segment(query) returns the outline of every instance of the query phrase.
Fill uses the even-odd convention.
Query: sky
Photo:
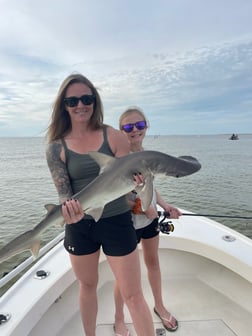
[[[120,114],[130,106],[139,106],[145,113],[150,125],[148,134],[170,135],[177,134],[213,134],[252,133],[252,0],[246,0],[88,0],[0,0],[0,137],[43,136],[49,123],[53,104],[61,82],[70,74],[77,72],[81,73],[90,79],[98,89],[104,105],[104,122],[118,129],[118,121]]]

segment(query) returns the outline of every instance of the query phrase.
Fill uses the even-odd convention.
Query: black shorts
[[[143,228],[138,229],[136,230],[137,240],[138,244],[140,242],[142,238],[145,239],[153,238],[159,234],[159,231],[156,230],[158,223],[158,218],[155,218],[149,225]]]
[[[92,219],[85,219],[85,217],[80,222],[73,224],[66,224],[65,231],[64,248],[71,254],[76,255],[87,255],[96,252],[102,246],[103,251],[106,255],[113,256],[124,256],[134,251],[137,245],[136,232],[133,226],[131,212],[129,211],[122,214],[106,218],[101,218],[97,223]]]

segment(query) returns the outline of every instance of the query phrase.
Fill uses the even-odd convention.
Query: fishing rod
[[[156,229],[159,232],[166,233],[164,234],[169,234],[174,231],[174,226],[171,220],[169,220],[170,218],[170,213],[166,211],[158,211],[158,214],[159,218],[158,223]],[[252,219],[252,217],[240,216],[230,215],[226,215],[206,214],[186,213],[181,213],[181,215],[186,216],[193,216],[212,217],[230,218],[237,219]]]
[[[223,215],[209,214],[205,214],[187,213],[181,213],[181,215],[186,216],[195,216],[210,217],[225,218],[242,219],[247,219],[251,220],[252,218],[252,217],[243,216],[229,215]],[[169,212],[165,211],[158,211],[158,215],[161,216],[163,216],[169,218],[170,216]]]

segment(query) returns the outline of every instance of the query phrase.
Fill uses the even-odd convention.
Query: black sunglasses
[[[83,105],[90,105],[94,103],[95,101],[95,96],[93,95],[83,95],[80,97],[76,97],[74,96],[65,98],[64,101],[65,104],[69,107],[76,107],[78,105],[79,101],[81,101]]]
[[[135,123],[124,124],[126,125],[121,125],[121,130],[126,131],[124,132],[129,133],[133,131],[134,127],[135,126],[138,130],[142,130],[146,128],[147,126],[147,125],[146,121],[139,121]]]

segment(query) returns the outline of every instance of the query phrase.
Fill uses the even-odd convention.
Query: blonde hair
[[[140,107],[134,106],[132,106],[123,112],[119,118],[119,129],[122,130],[122,122],[125,117],[129,116],[134,113],[138,113],[146,123],[147,125],[147,129],[149,126],[149,124],[147,119],[143,111]]]

